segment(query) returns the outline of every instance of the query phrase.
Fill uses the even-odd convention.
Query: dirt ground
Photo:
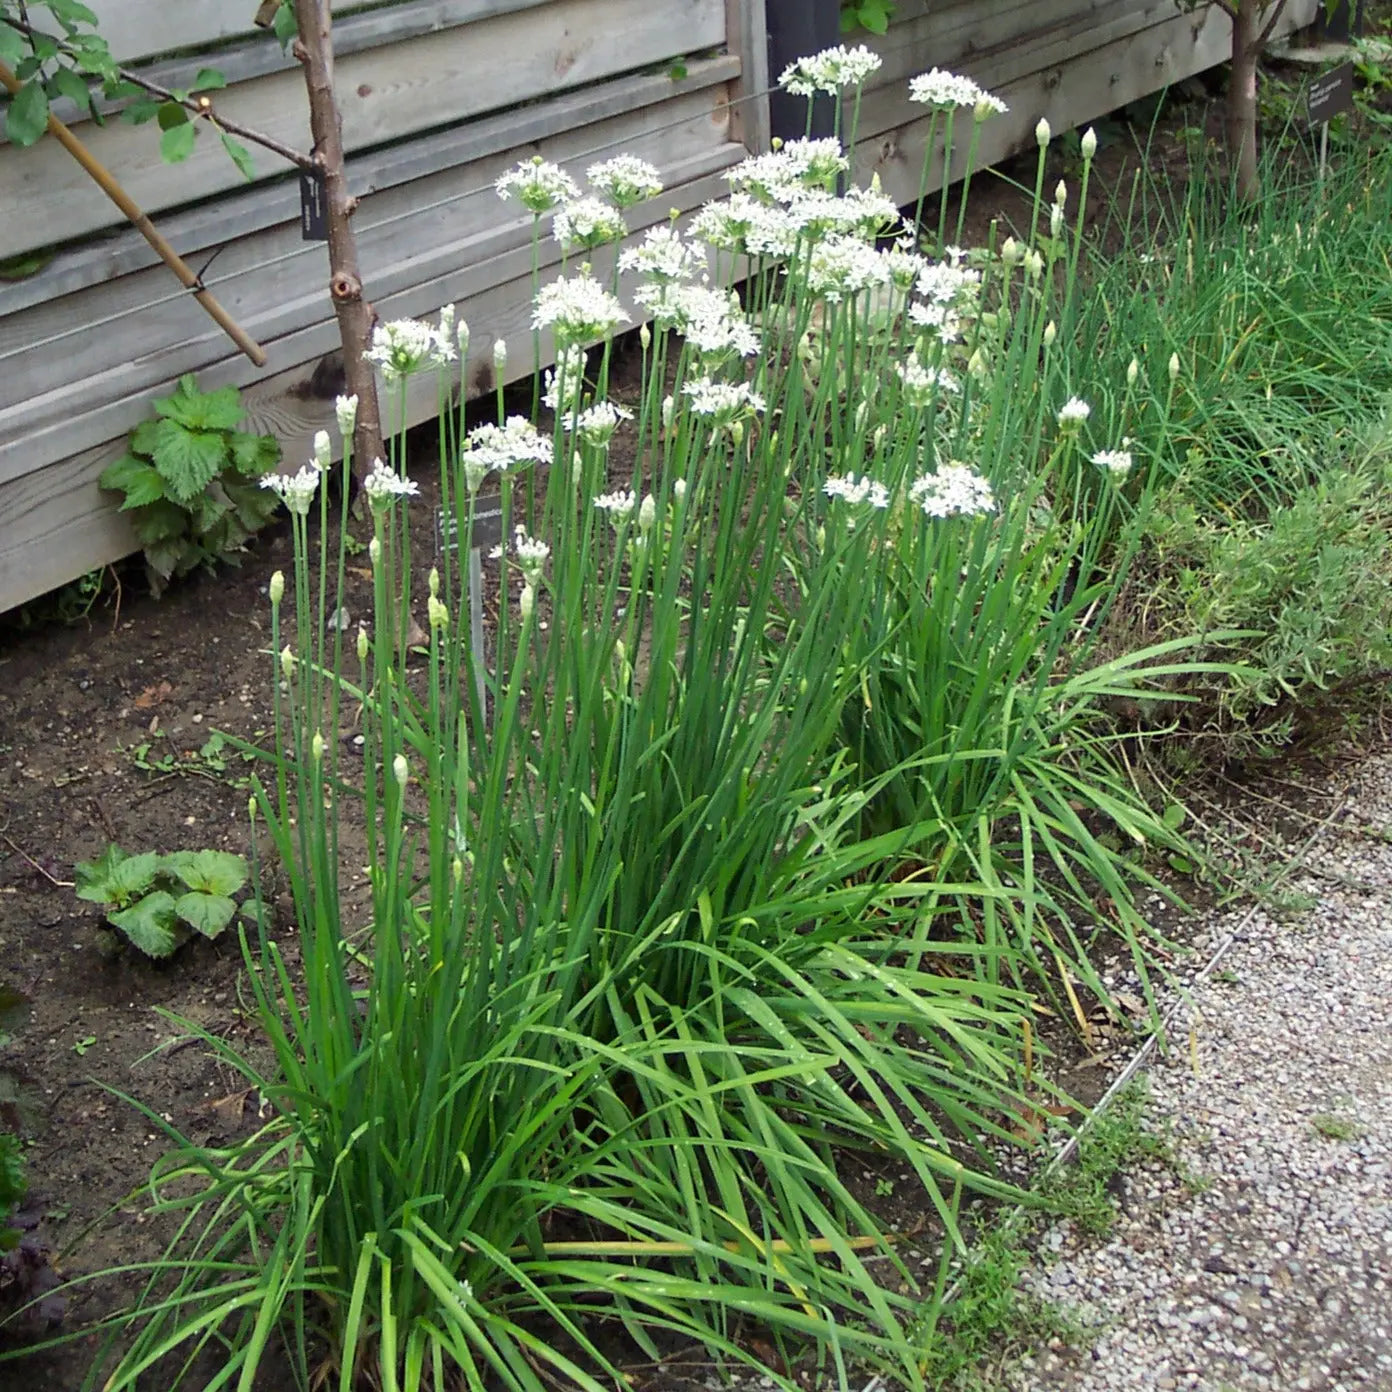
[[[68,1275],[157,1255],[160,1240],[143,1216],[142,1186],[166,1142],[151,1120],[116,1093],[126,1093],[202,1144],[229,1141],[253,1122],[252,1101],[232,1074],[158,1011],[165,1009],[244,1045],[255,1041],[238,995],[241,964],[234,936],[188,942],[169,963],[154,963],[114,943],[100,928],[100,912],[73,896],[73,865],[117,843],[129,852],[213,847],[248,854],[246,767],[231,750],[201,754],[214,730],[262,742],[268,727],[272,675],[267,584],[273,570],[291,568],[288,526],[265,535],[241,568],[191,578],[157,603],[141,592],[137,567],[125,567],[118,611],[110,588],[84,620],[66,625],[32,610],[26,623],[0,621],[0,983],[18,987],[32,999],[32,1018],[0,1059],[27,1079],[37,1106],[26,1167],[45,1214],[42,1231]],[[91,1355],[82,1343],[0,1368],[2,1392],[76,1392]],[[1023,205],[1016,185],[1032,182],[1033,156],[973,185],[967,240],[981,240],[992,216],[1018,223]],[[1094,209],[1102,208],[1106,189],[1126,187],[1134,140],[1106,140],[1094,177]],[[1185,149],[1175,133],[1194,116],[1178,112],[1153,161],[1181,171]],[[78,1297],[68,1314],[70,1324],[110,1307],[121,1291]],[[345,601],[354,620],[368,611],[365,562],[360,562]],[[1077,173],[1062,153],[1049,181]],[[426,506],[434,506],[428,468],[419,475]]]

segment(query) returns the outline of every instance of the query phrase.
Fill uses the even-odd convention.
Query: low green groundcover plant
[[[234,896],[246,885],[249,870],[243,856],[215,850],[184,851],[167,855],[151,852],[129,855],[113,842],[98,860],[74,866],[76,896],[105,907],[107,922],[147,957],[169,958],[193,933],[215,940],[227,929],[238,909]]]
[[[279,444],[273,436],[247,433],[239,428],[245,414],[238,389],[231,386],[208,392],[200,391],[193,375],[185,375],[171,396],[154,401],[157,419],[142,423],[131,435],[127,453],[102,471],[100,487],[123,494],[120,510],[130,515],[132,527],[141,546],[151,589],[157,596],[171,580],[199,568],[236,561],[245,544],[273,518],[279,505],[275,495],[259,486],[260,479],[280,461]]]
[[[1107,1001],[1089,954],[1104,936],[1149,965],[1149,931],[1131,896],[1145,848],[1178,844],[1113,763],[1099,705],[1174,676],[1183,640],[1103,662],[1090,638],[1116,587],[1157,446],[1124,435],[1137,385],[1165,402],[1180,388],[1168,348],[1129,364],[1074,361],[1078,239],[1064,188],[1042,198],[1048,126],[1041,122],[1034,225],[1001,245],[928,255],[878,188],[838,190],[854,156],[838,139],[795,141],[731,170],[732,197],[701,210],[688,236],[664,223],[620,253],[626,210],[660,191],[657,170],[625,156],[589,168],[590,197],[559,167],[533,160],[499,180],[562,245],[562,275],[536,288],[534,328],[555,338],[546,423],[506,414],[469,430],[462,406],[439,419],[440,498],[460,540],[418,589],[403,438],[365,470],[375,611],[353,637],[336,625],[345,568],[319,466],[267,479],[292,514],[295,572],[270,580],[275,760],[251,795],[252,845],[272,844],[295,909],[291,951],[259,910],[241,938],[261,1044],[252,1050],[182,1022],[266,1099],[271,1116],[253,1136],[209,1148],[143,1108],[172,1142],[148,1190],[177,1234],[90,1373],[89,1387],[189,1386],[200,1350],[217,1355],[208,1391],[251,1388],[276,1343],[299,1386],[397,1391],[621,1387],[629,1357],[651,1361],[694,1340],[720,1363],[754,1365],[781,1386],[853,1386],[875,1369],[907,1388],[925,1385],[920,1276],[848,1179],[858,1151],[911,1175],[954,1246],[961,1195],[1019,1196],[993,1174],[993,1147],[1012,1144],[1012,1117],[1039,1100],[1033,1013],[1047,991],[1079,1016]],[[438,373],[442,401],[459,400],[466,327],[442,320],[379,325],[369,356],[401,400],[412,375]],[[500,615],[488,653],[473,650],[462,569],[484,480],[501,491]],[[1002,103],[966,80],[934,72],[910,88],[948,138],[966,123],[968,151]],[[850,126],[874,55],[836,49],[789,69],[790,87],[849,96]],[[618,287],[647,314],[638,398],[620,404],[608,392],[612,338],[631,318]],[[354,919],[345,912],[343,817],[365,826],[370,906]],[[624,431],[635,463],[630,478],[611,478],[610,442]],[[119,861],[107,870],[127,897],[148,892]],[[362,733],[361,760],[341,758],[347,722]],[[349,447],[357,402],[342,399],[337,424]],[[409,649],[413,615],[426,619],[424,653]],[[730,287],[752,265],[745,299]]]

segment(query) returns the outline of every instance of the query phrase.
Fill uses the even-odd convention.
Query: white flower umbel
[[[591,250],[608,243],[622,240],[627,234],[627,226],[621,213],[612,205],[594,197],[584,197],[566,202],[555,212],[552,225],[552,235],[564,251]]]
[[[638,500],[633,490],[621,490],[597,496],[593,501],[593,506],[606,514],[614,527],[618,528],[631,520],[638,507]]]
[[[898,290],[906,293],[914,287],[918,278],[928,264],[925,257],[913,249],[912,238],[902,238],[891,247],[880,251],[888,272],[890,283]]]
[[[834,304],[889,282],[889,266],[872,245],[856,237],[836,235],[813,247],[809,256],[806,274],[807,289],[814,295]]]
[[[567,416],[563,422],[567,431],[573,427],[575,432],[585,443],[601,448],[607,446],[621,421],[632,419],[633,411],[607,400],[595,403],[574,418]]]
[[[470,431],[460,460],[467,473],[470,467],[487,472],[507,472],[530,463],[551,463],[554,453],[552,440],[542,435],[524,416],[513,415],[501,426],[488,422]]]
[[[455,359],[456,349],[452,334],[449,342],[442,341],[436,327],[418,320],[407,319],[377,325],[374,329],[370,348],[364,354],[364,358],[379,369],[388,385],[394,385],[415,374]]]
[[[763,412],[765,408],[765,399],[745,382],[728,383],[704,378],[683,385],[683,392],[688,398],[691,411],[697,415],[708,418],[718,427],[727,427],[750,416]]]
[[[938,262],[925,265],[920,271],[915,284],[916,293],[928,301],[943,305],[971,306],[976,302],[981,280],[981,272],[973,268],[949,262]]]
[[[867,504],[871,507],[880,510],[888,508],[890,499],[888,491],[884,485],[865,476],[857,477],[854,473],[849,475],[828,477],[823,486],[824,493],[830,498],[840,500],[853,505]]]
[[[990,482],[963,463],[951,462],[940,467],[936,473],[922,476],[914,482],[909,491],[910,500],[921,508],[929,517],[973,516],[993,512],[996,506]]]
[[[916,351],[912,351],[906,360],[896,364],[896,371],[903,385],[904,398],[909,405],[917,409],[926,408],[946,393],[960,393],[960,384],[947,369],[929,367],[920,360]]]
[[[544,565],[551,553],[551,547],[545,542],[529,536],[524,527],[519,525],[515,530],[513,551],[526,582],[534,586],[539,582]]]
[[[1114,475],[1123,475],[1129,472],[1133,465],[1133,455],[1128,449],[1098,451],[1091,456],[1092,463]]]
[[[548,370],[544,376],[545,388],[542,399],[544,404],[553,411],[569,415],[577,404],[583,390],[587,356],[586,350],[580,344],[571,344],[562,349],[558,355],[554,368]]]
[[[534,156],[533,160],[521,162],[497,180],[495,186],[498,195],[505,200],[516,198],[536,217],[549,212],[565,200],[579,198],[580,190],[574,180],[555,164]]]
[[[728,314],[688,317],[682,330],[688,346],[698,354],[704,367],[709,368],[732,356],[743,358],[753,356],[759,351],[760,343],[758,336],[745,319]]]
[[[591,276],[583,274],[559,280],[542,287],[537,296],[532,326],[537,329],[551,329],[561,343],[580,343],[606,337],[628,321],[628,315],[621,303]]]
[[[846,88],[859,86],[882,65],[880,58],[863,45],[851,49],[837,45],[810,56],[801,58],[784,69],[779,79],[780,86],[793,95],[810,97],[821,91],[832,96]]]
[[[724,173],[733,189],[747,193],[764,202],[789,202],[801,189],[809,188],[832,189],[837,176],[849,169],[849,161],[839,141],[833,137],[801,138],[789,141],[778,150],[748,158]]]
[[[915,302],[909,306],[907,313],[910,323],[919,329],[933,335],[945,347],[958,342],[962,336],[962,326],[960,317],[954,309],[944,304]]]
[[[372,468],[363,483],[363,489],[373,510],[384,511],[390,508],[398,498],[419,496],[419,487],[417,483],[396,473],[379,458],[374,460]]]
[[[279,496],[289,512],[297,516],[303,517],[308,515],[311,503],[320,481],[320,471],[312,465],[307,465],[292,475],[273,473],[263,476],[260,481],[260,487],[273,491]]]
[[[909,101],[926,105],[942,111],[968,107],[975,109],[979,102],[986,101],[995,110],[1005,112],[1006,106],[968,77],[934,67],[930,71],[911,78],[909,84]]]
[[[341,435],[346,440],[352,437],[355,428],[359,403],[357,395],[341,395],[336,398],[335,408],[338,427]]]
[[[653,284],[638,287],[634,298],[652,313],[654,322],[661,328],[673,328],[684,333],[690,323],[699,320],[719,320],[735,317],[742,313],[738,297],[731,291],[714,289],[705,284]]]
[[[1057,417],[1059,426],[1065,431],[1074,432],[1080,430],[1092,411],[1088,403],[1073,395],[1059,411]]]
[[[646,279],[659,284],[672,284],[689,280],[705,268],[706,260],[704,252],[686,243],[677,229],[668,223],[648,229],[640,245],[622,250],[619,259],[619,269],[624,272],[635,272]]]
[[[632,155],[620,155],[590,166],[586,176],[590,185],[619,209],[634,206],[656,196],[664,189],[661,175],[654,165]]]
[[[791,255],[803,230],[798,219],[787,210],[765,204],[745,193],[735,193],[728,199],[706,204],[692,221],[690,235],[696,240],[732,253],[781,258]]]

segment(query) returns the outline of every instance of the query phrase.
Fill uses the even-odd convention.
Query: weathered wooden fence
[[[497,200],[492,181],[519,159],[538,152],[578,172],[611,153],[632,152],[657,164],[668,188],[629,219],[636,233],[723,191],[722,171],[768,141],[770,59],[776,76],[809,10],[834,35],[836,0],[396,0],[375,7],[335,0],[337,72],[351,185],[363,198],[355,221],[367,290],[383,318],[432,314],[452,302],[475,330],[469,378],[481,391],[491,386],[493,339],[528,340],[531,219]],[[276,430],[294,460],[332,417],[337,341],[322,245],[300,240],[298,185],[288,164],[257,150],[257,181],[248,187],[214,141],[204,138],[186,164],[161,165],[149,129],[84,122],[76,127],[244,327],[269,351],[269,366],[259,372],[235,350],[53,141],[25,151],[0,144],[0,258],[61,242],[64,247],[41,273],[0,287],[0,611],[133,550],[131,532],[95,480],[157,397],[192,370],[204,386],[242,385],[254,428]],[[1186,15],[1165,0],[901,0],[896,21],[878,45],[886,64],[861,107],[858,176],[878,174],[887,192],[906,203],[916,196],[928,123],[907,100],[906,78],[933,65],[963,70],[1005,97],[1012,112],[986,125],[982,158],[995,159],[1028,142],[1041,113],[1061,131],[1224,60],[1228,22],[1213,8]],[[91,0],[119,57],[169,86],[186,85],[198,67],[214,62],[230,80],[217,109],[300,148],[306,141],[305,97],[297,65],[250,25],[247,0]],[[1291,0],[1286,26],[1310,22],[1318,0]],[[414,419],[434,412],[433,380],[409,404]],[[514,367],[528,371],[530,353],[513,352]]]

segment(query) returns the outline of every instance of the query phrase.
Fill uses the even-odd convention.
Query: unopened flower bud
[[[360,664],[365,662],[369,652],[369,639],[366,629],[360,625],[358,632],[356,647],[357,654]]]
[[[1035,129],[1035,136],[1037,144],[1042,148],[1049,144],[1051,137],[1051,128],[1046,118],[1041,117]]]
[[[1055,201],[1061,210],[1067,207],[1068,192],[1066,182],[1061,178],[1055,188]]]
[[[979,347],[973,351],[968,361],[967,368],[968,373],[975,377],[984,377],[987,371],[986,361]]]
[[[452,859],[451,866],[452,876],[456,886],[461,882],[464,868],[462,859],[457,855]]]
[[[529,621],[533,615],[535,604],[535,589],[530,583],[526,583],[522,588],[519,598],[519,609],[523,622]]]
[[[335,408],[338,426],[341,434],[345,440],[350,439],[355,428],[358,406],[358,397],[354,395],[341,395],[336,398]]]
[[[983,123],[996,113],[998,108],[988,95],[984,95],[976,100],[973,111],[974,119],[978,124]]]
[[[1138,380],[1140,370],[1139,361],[1133,356],[1128,366],[1126,377],[1127,385],[1134,386]]]
[[[1050,215],[1050,236],[1057,239],[1062,233],[1064,222],[1064,208],[1057,203],[1051,206]]]
[[[440,586],[440,576],[437,568],[433,567],[428,576],[428,589],[431,597],[438,597]]]
[[[675,407],[674,397],[669,394],[664,398],[661,408],[661,417],[664,428],[670,430],[674,419]]]
[[[651,493],[647,493],[643,498],[639,507],[638,524],[640,532],[645,534],[651,531],[656,519],[656,503],[654,497]]]
[[[1003,264],[1008,267],[1012,267],[1017,264],[1020,258],[1020,250],[1019,245],[1013,236],[1008,236],[1002,244],[1000,253]]]
[[[325,748],[325,741],[322,732],[316,730],[311,741],[311,753],[314,764],[321,763]]]
[[[315,433],[313,444],[314,463],[321,470],[328,470],[332,461],[332,448],[329,433],[324,430],[320,430]]]
[[[253,794],[248,800],[248,815],[251,820],[255,821],[258,806],[256,797]]]
[[[1057,326],[1055,322],[1051,320],[1046,325],[1043,332],[1043,344],[1045,348],[1052,347],[1057,337]]]
[[[1044,264],[1042,255],[1035,249],[1031,249],[1025,254],[1024,261],[1025,270],[1031,278],[1038,278],[1042,273]]]
[[[672,487],[673,497],[678,504],[682,503],[685,499],[687,491],[687,485],[686,480],[678,478],[674,481]]]
[[[456,341],[461,362],[467,358],[470,342],[470,331],[466,321],[459,319],[456,330]]]
[[[1083,136],[1080,145],[1082,157],[1085,161],[1091,161],[1097,150],[1098,140],[1095,130],[1090,126]]]
[[[454,336],[455,331],[456,313],[455,306],[450,303],[441,308],[439,316],[439,328],[440,338],[446,342]]]
[[[1172,383],[1176,381],[1180,373],[1181,366],[1179,357],[1177,353],[1172,353],[1168,365],[1169,378]]]
[[[381,548],[380,539],[375,536],[369,541],[368,551],[370,563],[375,567],[380,562],[381,556]]]
[[[294,678],[296,667],[296,657],[291,647],[287,644],[282,650],[280,656],[280,665],[283,677],[288,681]]]
[[[744,437],[744,424],[742,420],[735,420],[730,425],[730,434],[732,442],[737,449],[742,445]]]
[[[393,760],[393,775],[399,787],[405,788],[409,778],[409,767],[406,757],[402,754],[397,754]]]
[[[279,605],[284,595],[285,583],[285,578],[282,571],[276,570],[270,578],[268,589],[270,600],[273,606]]]
[[[431,596],[427,601],[428,619],[430,627],[443,633],[448,627],[449,615],[447,606],[435,596]]]
[[[494,341],[492,351],[495,375],[500,381],[504,374],[508,359],[508,351],[506,341],[500,337]]]
[[[641,349],[645,352],[651,347],[652,335],[649,324],[645,321],[640,327],[639,332],[639,340]]]

